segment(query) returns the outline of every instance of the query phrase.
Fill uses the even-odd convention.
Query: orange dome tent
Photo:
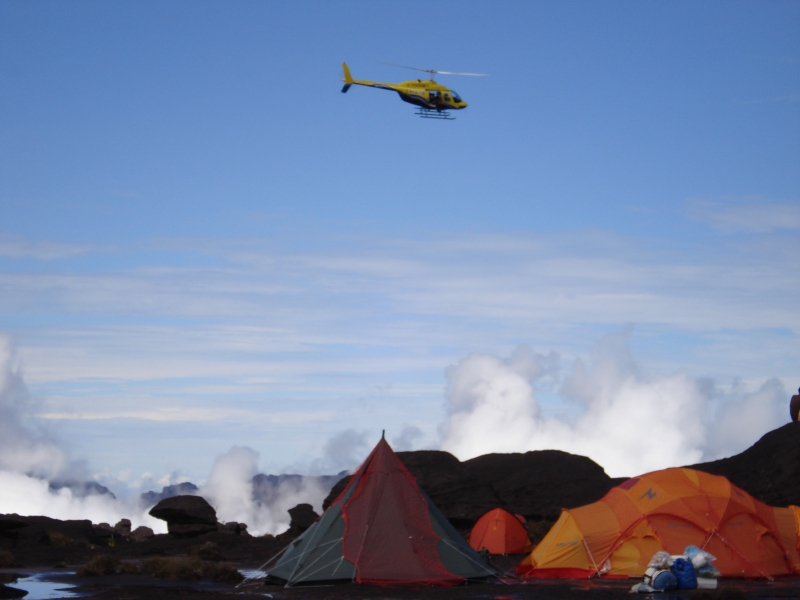
[[[470,532],[469,543],[472,548],[479,551],[485,548],[490,554],[522,554],[531,550],[531,543],[524,523],[524,517],[514,515],[501,508],[496,508],[484,514],[476,523]]]
[[[798,554],[798,522],[800,511],[797,507],[773,508],[757,500],[722,477],[684,468],[672,468],[633,478],[609,491],[600,501],[572,510],[564,509],[559,519],[542,541],[517,568],[518,574],[528,577],[557,578],[581,578],[595,576],[642,576],[651,558],[657,551],[665,550],[671,554],[682,554],[687,545],[696,545],[718,558],[713,565],[726,577],[770,577],[800,572],[800,558]]]

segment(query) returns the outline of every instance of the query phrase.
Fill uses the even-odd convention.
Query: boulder
[[[286,543],[298,537],[319,519],[319,515],[315,512],[310,504],[302,503],[288,510],[291,520],[289,529],[275,537],[279,542]]]
[[[121,519],[114,527],[115,532],[122,536],[129,536],[131,533],[131,521],[128,519]]]
[[[107,545],[112,539],[116,537],[116,533],[112,527],[106,523],[97,524],[92,526],[92,535],[94,543],[101,545]]]
[[[138,542],[147,540],[153,537],[154,533],[152,529],[148,527],[144,526],[140,526],[131,532],[130,536],[133,540]]]
[[[235,535],[249,535],[246,530],[248,526],[244,523],[232,522],[222,524],[221,522],[218,526],[218,531],[221,533],[225,533]]]
[[[315,512],[310,504],[302,503],[288,510],[291,519],[290,528],[291,528],[301,533],[305,531],[319,519],[319,515]]]
[[[205,499],[199,496],[183,495],[163,499],[149,511],[150,515],[171,524],[202,524],[213,525],[216,529],[216,511]]]
[[[186,495],[172,497],[162,500],[150,510],[149,514],[156,518],[163,520],[167,522],[169,534],[177,538],[189,538],[217,531],[218,527],[215,510],[203,497]]]

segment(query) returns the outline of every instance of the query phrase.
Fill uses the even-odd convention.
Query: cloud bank
[[[590,363],[577,359],[566,374],[560,373],[559,358],[556,354],[542,355],[522,346],[508,358],[473,353],[448,370],[447,419],[440,428],[443,448],[463,460],[491,452],[523,452],[532,450],[557,449],[590,457],[604,467],[610,477],[631,476],[664,468],[691,464],[720,457],[743,450],[766,432],[787,422],[786,393],[779,380],[769,380],[752,394],[739,384],[726,393],[709,381],[690,377],[685,374],[653,375],[645,373],[632,357],[628,344],[630,330],[605,336],[597,345]],[[537,399],[536,384],[548,377],[559,380],[559,394],[575,404],[578,416],[573,420],[545,416]]]
[[[92,480],[84,464],[72,460],[58,442],[44,431],[36,431],[25,425],[24,418],[36,406],[22,378],[19,361],[9,336],[0,335],[0,514],[43,515],[59,519],[89,519],[93,522],[114,524],[124,518],[129,518],[134,528],[140,525],[150,526],[156,533],[166,533],[166,523],[147,514],[151,506],[144,504],[135,494],[128,498],[117,498],[110,494],[87,493],[78,486],[63,484]],[[303,501],[319,510],[328,491],[312,480],[300,483],[282,482],[267,504],[254,499],[252,479],[257,472],[257,453],[250,448],[234,446],[230,451],[218,457],[205,484],[198,492],[216,508],[218,517],[222,522],[235,521],[247,523],[252,534],[279,533],[289,528],[288,509]],[[350,461],[352,435],[347,432],[331,441],[331,451],[339,450],[338,460]],[[120,477],[105,475],[102,483],[124,484]],[[144,481],[134,481],[128,486],[137,491]],[[165,485],[177,482],[171,476],[168,481],[161,481]],[[363,434],[354,434],[356,440],[363,440]],[[152,484],[152,477],[148,475],[143,479]]]

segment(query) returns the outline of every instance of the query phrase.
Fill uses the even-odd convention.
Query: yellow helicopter
[[[433,74],[480,76],[486,76],[486,74],[439,71],[431,69],[422,69],[400,65],[390,65],[429,73],[431,78],[425,82],[419,79],[395,84],[353,79],[347,64],[343,62],[344,80],[345,84],[342,89],[342,93],[346,93],[353,84],[393,91],[397,92],[402,100],[418,107],[416,114],[424,118],[454,120],[455,117],[450,116],[450,110],[460,110],[468,106],[456,92],[434,81]]]

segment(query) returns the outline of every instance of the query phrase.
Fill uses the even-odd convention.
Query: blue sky
[[[772,401],[800,385],[798,236],[800,229],[800,4],[793,2],[506,2],[393,2],[11,2],[0,3],[0,331],[10,337],[34,402],[25,412],[29,427],[44,427],[98,472],[181,472],[201,478],[215,456],[240,443],[259,451],[263,469],[304,468],[322,455],[325,442],[349,427],[373,437],[383,428],[419,427],[428,446],[436,446],[451,405],[448,370],[473,352],[508,358],[520,344],[560,356],[562,374],[535,384],[545,414],[573,420],[583,409],[560,388],[577,358],[590,363],[599,340],[623,330],[641,377],[652,380],[677,374],[714,383],[705,420],[776,379]],[[421,120],[391,92],[356,87],[341,95],[341,62],[347,61],[356,78],[398,82],[416,76],[384,62],[490,74],[485,78],[441,77],[470,104],[452,123]],[[750,430],[741,437],[744,447],[759,437]]]

